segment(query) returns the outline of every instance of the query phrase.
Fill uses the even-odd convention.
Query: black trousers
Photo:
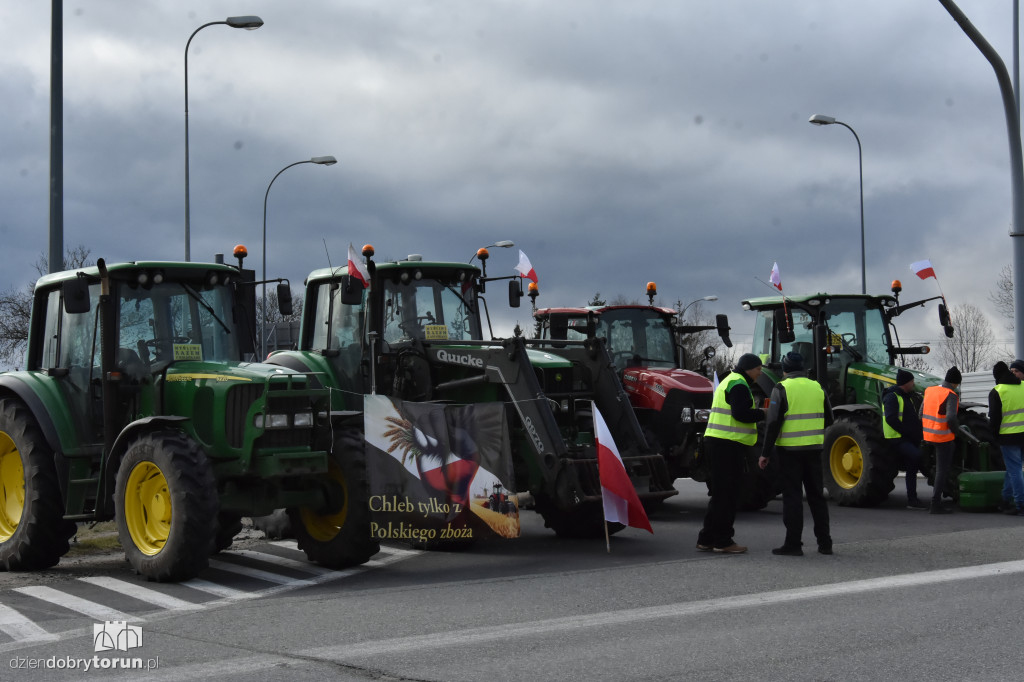
[[[938,506],[941,501],[942,495],[945,490],[952,463],[953,457],[955,453],[956,445],[956,441],[948,441],[940,443],[934,443],[935,457],[936,463],[934,477],[933,493],[931,502],[933,506]]]
[[[920,448],[914,442],[901,439],[888,439],[886,442],[890,449],[890,457],[904,466],[906,473],[905,479],[908,501],[918,500],[917,491],[917,475],[920,470],[921,456]]]
[[[751,447],[731,440],[709,437],[704,440],[705,454],[709,459],[711,472],[710,496],[703,527],[698,536],[698,544],[721,548],[735,544],[733,539],[735,518],[738,506],[744,458],[749,454]]]
[[[803,504],[802,500],[805,493],[813,521],[814,534],[820,547],[832,547],[830,531],[828,505],[823,493],[822,453],[820,449],[800,450],[781,447],[776,447],[776,455],[779,459],[783,490],[783,519],[786,531],[784,547],[800,547],[802,543],[802,535],[804,523]]]

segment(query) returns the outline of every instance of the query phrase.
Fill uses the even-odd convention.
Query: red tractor
[[[683,336],[706,330],[716,330],[726,346],[731,347],[727,315],[716,315],[716,325],[681,325],[677,323],[678,311],[673,308],[654,306],[655,287],[652,282],[647,288],[651,305],[610,305],[537,309],[534,314],[541,338],[552,340],[581,340],[596,337],[604,339],[610,355],[650,446],[666,458],[672,479],[686,477],[705,482],[711,471],[701,456],[703,435],[712,403],[713,385],[709,378],[695,371],[684,369],[686,359],[681,340]],[[744,509],[761,509],[774,495],[773,487],[755,464],[747,477],[741,500]],[[704,354],[705,364],[714,356],[714,349],[709,347]]]

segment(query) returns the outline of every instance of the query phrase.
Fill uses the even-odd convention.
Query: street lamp
[[[261,360],[266,359],[266,343],[267,333],[265,326],[268,317],[266,306],[266,255],[267,251],[266,244],[266,231],[267,201],[270,189],[277,178],[286,170],[297,165],[309,163],[327,166],[333,165],[337,163],[335,156],[320,156],[287,165],[277,173],[268,185],[265,195],[263,214],[262,254],[262,319],[264,324],[261,328]]]
[[[468,263],[471,263],[474,258],[480,256],[482,250],[489,248],[495,247],[504,248],[510,248],[514,246],[513,242],[509,240],[501,240],[487,246],[477,250],[469,260]]]
[[[190,261],[190,219],[189,174],[189,136],[188,113],[188,49],[192,40],[199,31],[209,26],[216,25],[227,25],[233,28],[238,28],[248,30],[255,30],[263,25],[263,20],[257,16],[238,16],[229,17],[225,20],[206,23],[195,30],[187,41],[184,56],[185,106],[185,236],[185,262]]]
[[[857,134],[853,128],[847,124],[832,117],[826,115],[816,114],[809,117],[809,123],[820,126],[838,124],[848,129],[854,136],[856,140],[858,148],[859,171],[860,179],[860,209],[861,231],[861,259],[862,281],[862,294],[866,294],[866,270],[865,247],[864,215],[863,198],[863,177],[862,154],[861,143]]]
[[[686,304],[682,309],[678,315],[681,324],[683,322],[684,318],[685,311],[692,305],[699,302],[705,301],[709,302],[718,300],[717,295],[709,295],[701,298],[696,299]]]

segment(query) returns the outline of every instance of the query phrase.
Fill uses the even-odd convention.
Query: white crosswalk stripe
[[[34,622],[14,609],[0,603],[0,630],[15,640],[28,641],[45,641],[57,639],[57,636],[49,633]]]
[[[105,621],[122,621],[131,618],[128,614],[96,602],[90,601],[47,586],[28,586],[15,588],[15,592],[24,594],[69,609],[98,620]]]
[[[76,612],[94,621],[119,621],[146,622],[146,617],[128,613],[103,603],[112,597],[111,593],[143,602],[165,612],[171,612],[215,608],[233,600],[253,599],[295,589],[339,580],[394,563],[421,553],[417,550],[382,547],[380,553],[363,565],[342,570],[332,570],[304,560],[257,550],[243,549],[227,550],[210,560],[210,568],[231,574],[214,580],[208,575],[177,584],[167,584],[157,591],[144,583],[107,576],[91,576],[79,578],[74,583],[91,585],[101,589],[87,599],[54,587],[39,585],[14,588],[12,592]],[[5,604],[0,592],[0,652],[72,636],[78,631],[70,630],[60,633],[51,633],[42,625],[21,612],[25,607]],[[242,577],[257,579],[271,585],[256,589],[233,586]],[[267,543],[274,546],[298,553],[297,543],[292,540]],[[246,564],[232,562],[232,557],[245,558]],[[283,575],[274,569],[288,569],[293,575]],[[203,602],[197,593],[214,597]],[[149,618],[155,617],[154,613],[147,611]],[[190,596],[194,601],[186,600],[182,596]],[[296,573],[309,577],[294,577]],[[11,640],[4,643],[3,635]]]
[[[80,581],[99,586],[163,608],[179,610],[201,608],[202,604],[197,604],[180,599],[149,588],[140,584],[114,578],[102,576],[79,578]]]

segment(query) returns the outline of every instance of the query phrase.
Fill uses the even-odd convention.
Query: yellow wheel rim
[[[172,506],[167,481],[160,468],[151,462],[141,462],[133,468],[128,478],[125,490],[124,509],[125,524],[131,538],[138,550],[148,556],[157,555],[164,547],[169,536],[172,516]]]
[[[864,462],[863,454],[856,440],[848,436],[839,436],[830,448],[829,459],[832,477],[839,486],[845,489],[850,489],[856,486],[863,474]]]
[[[0,432],[0,542],[5,542],[11,539],[16,531],[22,517],[25,501],[25,488],[24,471],[20,452],[12,440],[6,433]]]
[[[346,480],[340,468],[332,461],[329,466],[328,475],[331,481],[339,485],[344,493],[344,501],[339,511],[333,514],[321,515],[306,507],[300,508],[300,515],[304,526],[309,535],[315,540],[321,542],[329,542],[337,536],[346,522],[348,507],[348,496]]]

